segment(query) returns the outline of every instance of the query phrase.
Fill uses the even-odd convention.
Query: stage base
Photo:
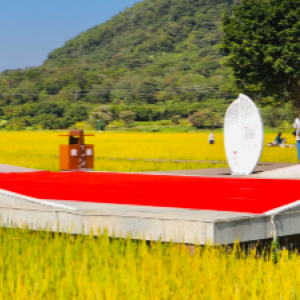
[[[142,239],[167,242],[194,244],[230,244],[238,240],[242,242],[248,242],[272,238],[273,231],[269,216],[252,214],[217,211],[181,209],[175,208],[163,208],[142,206],[89,203],[70,201],[49,201],[36,199],[6,191],[0,189],[0,203],[1,225],[21,228],[28,227],[35,230],[42,229],[78,234],[101,234],[104,230],[108,230],[110,237],[125,238],[129,236],[134,239]],[[275,217],[277,236],[286,236],[300,234],[300,208],[297,207]]]

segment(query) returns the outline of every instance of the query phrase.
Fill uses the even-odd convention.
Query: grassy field
[[[215,133],[216,145],[211,146],[207,143],[208,133],[120,133],[103,132],[95,133],[95,137],[88,137],[86,142],[95,144],[95,170],[116,171],[125,171],[129,172],[140,171],[150,171],[169,170],[188,169],[226,167],[226,160],[222,133]],[[57,137],[64,132],[0,132],[0,163],[4,163],[45,170],[57,171],[59,164],[59,145],[67,143],[67,137]],[[297,162],[295,148],[271,148],[265,147],[263,153],[261,160],[263,162]],[[203,163],[188,162],[190,163],[159,162],[147,161],[145,159],[188,160],[224,161],[224,163],[213,164],[209,162]],[[274,134],[266,134],[265,139],[266,143],[271,141],[275,138]],[[292,136],[287,138],[289,143],[295,143],[294,138]],[[139,159],[137,160],[127,160],[129,159]]]
[[[42,230],[34,232],[26,229],[11,229],[0,227],[0,300],[25,300],[29,299],[58,300],[144,300],[213,300],[217,299],[228,300],[259,300],[287,300],[300,299],[300,258],[297,253],[279,252],[279,261],[275,265],[268,253],[258,258],[254,251],[247,255],[236,246],[233,250],[227,247],[196,246],[192,249],[184,245],[157,242],[149,243],[127,239],[111,239],[105,234],[96,239],[92,236],[76,236],[68,234],[51,233]],[[131,171],[186,169],[223,166],[227,164],[213,164],[158,162],[148,162],[144,159],[225,160],[222,133],[216,133],[216,145],[208,145],[206,133],[97,133],[94,137],[89,137],[86,142],[96,144],[96,170]],[[58,170],[58,145],[67,143],[67,137],[58,137],[59,132],[1,132],[0,162],[46,170]],[[296,162],[296,149],[265,148],[261,161]],[[266,134],[266,142],[273,140],[274,135]],[[139,159],[131,162],[128,158]]]
[[[105,234],[96,239],[92,237],[67,235],[41,231],[35,232],[19,229],[10,229],[0,228],[0,243],[1,247],[0,258],[0,299],[11,300],[41,299],[46,300],[90,300],[94,299],[113,300],[185,300],[214,300],[218,299],[227,300],[237,299],[242,300],[256,299],[265,300],[291,300],[300,298],[300,256],[295,254],[290,254],[286,251],[281,252],[278,264],[272,263],[272,259],[267,256],[263,258],[257,258],[254,252],[247,256],[237,248],[232,250],[220,247],[194,247],[193,251],[184,245],[154,243],[148,244],[143,241],[138,242],[130,240],[109,239]]]

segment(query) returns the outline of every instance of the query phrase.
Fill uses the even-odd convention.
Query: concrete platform
[[[220,177],[227,176],[231,176],[231,172],[229,168],[205,168],[203,169],[183,170],[148,172],[142,172],[145,174],[177,175],[190,176],[211,176],[215,177],[216,176]],[[292,166],[296,166],[292,163],[263,163],[263,162],[258,164],[258,165],[254,171],[254,174],[268,171],[275,170]],[[30,168],[22,167],[6,164],[0,164],[0,173],[15,173],[32,172],[41,171],[39,170]],[[191,162],[189,161],[179,160],[174,162]],[[165,161],[163,160],[152,160],[155,161]],[[212,161],[215,163],[220,163],[216,161]],[[200,161],[202,162],[208,162],[206,161]]]
[[[7,164],[0,164],[0,173],[13,173],[32,172],[39,171],[39,170],[23,167],[16,166]]]
[[[24,196],[0,189],[0,202],[1,226],[23,227],[27,226],[35,230],[42,229],[78,234],[99,234],[107,229],[110,236],[120,237],[124,238],[129,235],[136,239],[159,240],[166,242],[172,241],[178,243],[199,244],[212,243],[216,244],[223,243],[234,243],[237,238],[241,242],[262,240],[271,238],[273,234],[273,229],[270,215],[266,214],[259,215],[253,214],[215,211],[181,209],[109,204],[85,203],[74,201],[53,201],[41,200]],[[277,236],[300,234],[300,207],[297,206],[279,215],[274,212]]]
[[[199,176],[220,177],[226,177],[230,176],[231,178],[231,172],[230,168],[204,168],[206,169],[184,170],[167,171],[147,172],[144,173],[148,174],[169,175],[193,176]],[[255,169],[254,171],[254,175],[258,174],[259,173],[281,169],[293,166],[295,166],[295,164],[291,163],[259,163]],[[238,177],[240,176],[236,176],[234,177]]]
[[[292,166],[278,169],[274,169],[269,171],[261,172],[263,173],[255,174],[251,175],[251,177],[257,178],[261,178],[278,179],[300,179],[300,164],[298,164]]]
[[[91,234],[97,235],[107,229],[110,236],[123,238],[130,235],[134,238],[139,239],[170,241],[179,243],[198,244],[212,243],[217,244],[234,243],[237,238],[241,242],[247,242],[270,239],[276,230],[276,234],[280,237],[300,234],[300,203],[296,203],[293,207],[281,213],[275,211],[262,214],[241,213],[231,212],[157,207],[83,202],[77,201],[43,200],[26,196],[0,189],[0,213],[2,226],[13,226],[22,227],[27,226],[35,230],[41,229],[79,234]],[[300,166],[291,164],[268,164],[258,166],[257,172],[267,171],[254,175],[263,178],[282,178],[283,174],[289,174],[294,178],[300,174]],[[151,174],[158,174],[192,176],[212,176],[219,177],[228,176],[230,169],[203,169],[199,170],[173,171],[167,172],[151,172]],[[31,169],[15,167],[7,165],[0,165],[0,171],[15,172],[31,172]],[[274,217],[275,229],[272,225],[271,216]]]

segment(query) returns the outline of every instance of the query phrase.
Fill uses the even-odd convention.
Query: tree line
[[[168,102],[177,103],[202,103],[212,99],[229,99],[233,96],[224,89],[229,81],[230,70],[220,64],[221,55],[218,47],[223,34],[220,28],[222,12],[230,12],[236,1],[230,0],[145,0],[116,15],[112,19],[81,34],[69,41],[62,47],[51,52],[42,66],[15,70],[5,70],[0,75],[0,107],[11,112],[13,107],[24,106],[24,110],[38,103],[56,103],[60,107],[69,105],[71,109],[63,108],[63,115],[58,114],[60,126],[66,126],[71,122],[68,111],[73,111],[78,103],[85,103],[89,106],[112,105],[118,106],[131,105],[164,105]],[[38,117],[40,109],[35,116],[30,114],[31,118],[37,118],[37,123],[46,116]],[[155,107],[150,117],[156,119]],[[26,123],[34,123],[28,117]],[[83,107],[82,118],[86,117]]]
[[[0,98],[1,118],[0,127],[15,128],[23,128],[37,125],[43,128],[67,128],[79,121],[91,121],[91,114],[104,113],[99,107],[109,106],[109,112],[113,119],[124,117],[142,121],[185,118],[191,120],[201,119],[210,114],[210,119],[219,114],[223,114],[226,107],[239,92],[247,94],[262,107],[262,114],[267,125],[274,126],[282,121],[300,113],[300,24],[300,2],[293,0],[157,0],[145,0],[127,9],[103,24],[94,27],[69,41],[62,47],[51,52],[41,67],[5,71],[0,74]]]
[[[216,101],[211,99],[204,103],[169,103],[162,105],[107,105],[95,106],[82,102],[70,105],[65,103],[38,103],[28,104],[0,109],[0,129],[9,130],[14,130],[61,129],[75,128],[77,122],[84,122],[91,125],[94,129],[98,129],[97,121],[101,120],[102,131],[115,120],[119,120],[123,122],[125,126],[133,126],[135,122],[144,122],[166,120],[171,120],[174,125],[180,124],[180,120],[187,119],[191,125],[198,129],[209,128],[219,128],[223,126],[223,120],[225,112],[229,104],[234,99],[226,101],[224,99]],[[266,106],[261,109],[261,113],[264,121],[265,126],[272,128],[278,127],[285,122],[290,124],[297,114],[290,103],[280,107]]]

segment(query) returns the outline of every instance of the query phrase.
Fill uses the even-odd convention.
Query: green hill
[[[57,127],[63,127],[73,122],[86,119],[90,109],[100,104],[127,105],[168,103],[173,105],[185,103],[203,103],[212,99],[224,99],[228,97],[224,88],[228,81],[229,70],[221,66],[218,45],[221,39],[220,20],[223,12],[230,12],[232,6],[237,4],[238,0],[145,0],[120,13],[110,20],[83,33],[68,42],[62,47],[51,52],[41,67],[5,71],[0,74],[0,105],[6,120],[19,122],[22,117],[27,126],[47,120],[58,122]]]

